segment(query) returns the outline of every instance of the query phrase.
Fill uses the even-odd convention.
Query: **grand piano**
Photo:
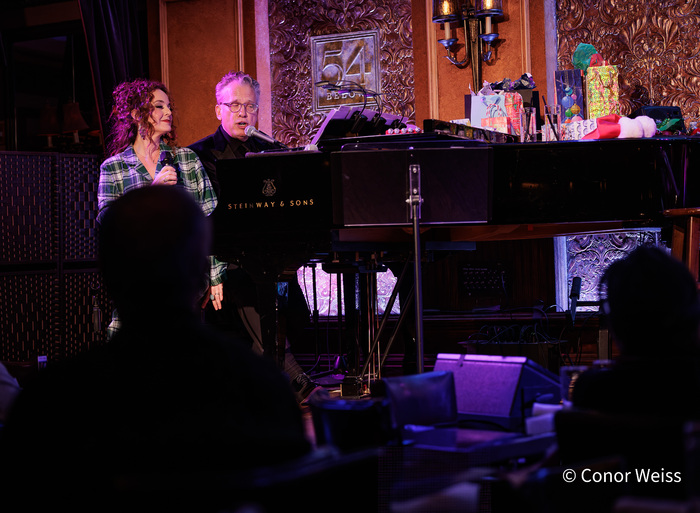
[[[217,172],[220,183],[219,203],[213,215],[215,255],[243,266],[259,284],[260,300],[271,313],[263,316],[264,351],[281,363],[284,345],[275,328],[273,283],[287,279],[289,272],[310,261],[338,261],[344,254],[356,259],[365,253],[382,252],[400,255],[433,244],[540,237],[641,227],[662,227],[669,223],[663,214],[666,209],[700,205],[699,189],[690,170],[697,167],[700,139],[683,137],[535,143],[494,142],[436,132],[407,135],[354,137],[321,141],[318,151],[291,151],[256,154],[240,160],[219,161]]]

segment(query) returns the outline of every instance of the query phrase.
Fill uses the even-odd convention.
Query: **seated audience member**
[[[610,368],[588,371],[579,376],[573,388],[572,399],[574,406],[606,413],[669,416],[684,418],[700,418],[700,373],[698,369],[700,308],[696,282],[684,264],[657,247],[639,247],[625,258],[611,264],[601,278],[601,296],[610,332],[619,349],[619,356]]]
[[[83,500],[83,494],[108,493],[120,498],[123,488],[138,487],[162,507],[177,506],[180,495],[192,492],[185,478],[181,491],[175,488],[184,476],[193,476],[194,486],[216,486],[202,476],[232,476],[265,466],[293,460],[310,452],[300,410],[288,382],[272,362],[255,354],[243,343],[233,343],[204,325],[198,314],[198,294],[206,277],[210,236],[208,220],[188,193],[180,188],[158,186],[134,189],[114,201],[104,213],[98,242],[105,285],[121,315],[122,327],[106,345],[67,360],[49,365],[21,392],[0,435],[0,457],[3,462],[0,483],[2,498],[20,498],[32,507],[34,494],[50,497],[51,503],[67,495]],[[202,490],[199,511],[216,495]],[[158,493],[158,484],[171,483],[167,493]],[[102,501],[95,510],[110,506]],[[235,497],[226,497],[230,505]]]
[[[687,427],[700,419],[700,375],[698,363],[700,308],[696,281],[683,263],[657,247],[641,247],[608,267],[601,280],[602,307],[611,334],[619,349],[619,354],[609,368],[587,370],[579,376],[572,391],[573,410],[560,412],[555,419],[559,455],[562,465],[589,465],[596,461],[613,465],[607,470],[635,472],[633,478],[609,485],[605,488],[608,504],[624,495],[653,497],[683,501],[698,478],[691,477],[697,464],[686,448]],[[664,482],[659,487],[637,476],[641,468],[663,473]],[[570,494],[572,490],[568,488],[563,494]]]
[[[578,376],[572,392],[573,407],[558,412],[555,417],[557,444],[550,456],[532,466],[506,474],[504,480],[511,488],[504,487],[501,499],[506,505],[504,510],[567,512],[611,511],[622,496],[645,496],[645,500],[683,501],[686,497],[690,478],[684,431],[687,422],[700,418],[700,374],[698,370],[698,331],[700,324],[700,304],[695,281],[685,265],[660,248],[643,246],[636,249],[607,268],[600,282],[600,295],[607,325],[620,353],[609,367],[588,370]],[[583,481],[583,471],[617,476],[617,480],[596,483]],[[646,482],[635,473],[644,469],[663,473],[666,482]],[[573,481],[563,480],[573,472],[577,474]]]

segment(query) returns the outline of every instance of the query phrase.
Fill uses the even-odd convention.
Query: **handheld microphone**
[[[276,145],[284,149],[287,149],[287,146],[261,131],[257,130],[254,126],[248,125],[245,130],[245,135],[249,137],[253,137],[261,140],[270,144]]]
[[[175,162],[173,154],[169,151],[163,149],[160,154],[161,169],[166,166],[170,166],[174,168],[176,172],[177,180],[177,185],[182,185],[182,181],[181,177],[179,173],[179,166],[177,162]]]
[[[178,167],[174,160],[174,158],[171,152],[164,150],[160,152],[160,157],[159,159],[162,167],[169,166],[174,167],[176,171],[179,171]]]

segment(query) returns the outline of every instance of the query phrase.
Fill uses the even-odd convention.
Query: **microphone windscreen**
[[[172,153],[168,151],[164,150],[160,152],[160,162],[162,166],[173,166],[174,168],[174,159]]]
[[[572,282],[570,294],[569,298],[579,298],[580,296],[581,282],[581,278],[579,277],[574,277],[573,279],[572,277]]]

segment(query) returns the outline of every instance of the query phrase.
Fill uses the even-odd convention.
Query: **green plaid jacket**
[[[126,150],[107,159],[101,164],[98,188],[98,222],[100,221],[107,207],[115,200],[129,190],[150,185],[154,182],[134,151],[133,146],[129,146]],[[159,150],[172,152],[178,171],[178,185],[186,189],[200,206],[205,215],[210,215],[214,210],[217,204],[217,199],[211,184],[196,154],[188,148],[182,147],[174,149],[161,142]],[[224,281],[226,274],[226,264],[211,257],[210,285],[218,285]],[[119,320],[113,315],[113,321],[109,332],[115,331],[119,326]],[[156,172],[160,171],[162,165],[158,162]]]

